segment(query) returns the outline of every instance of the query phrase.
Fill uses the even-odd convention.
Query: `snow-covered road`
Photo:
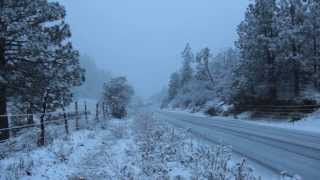
[[[164,119],[175,125],[186,128],[190,128],[191,132],[213,143],[222,143],[227,145],[231,145],[234,152],[271,170],[280,174],[279,172],[286,171],[291,174],[298,174],[305,180],[313,180],[320,179],[320,134],[316,133],[294,130],[265,126],[227,118],[218,118],[198,117],[181,113],[160,111],[155,113],[158,118]]]

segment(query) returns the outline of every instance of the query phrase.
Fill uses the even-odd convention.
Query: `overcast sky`
[[[180,55],[186,44],[189,42],[194,51],[204,47],[209,47],[214,52],[233,46],[237,37],[236,30],[237,26],[243,18],[245,10],[250,0],[147,0],[59,0],[67,7],[67,20],[71,27],[73,34],[72,38],[75,46],[82,54],[86,54],[93,58],[100,68],[110,71],[115,75],[126,75],[135,88],[137,94],[146,97],[158,92],[162,87],[166,86],[170,74],[179,68],[181,61]]]

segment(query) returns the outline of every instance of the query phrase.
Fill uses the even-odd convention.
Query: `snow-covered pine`
[[[168,96],[170,102],[178,93],[180,86],[181,88],[180,84],[181,80],[179,73],[175,72],[177,73],[173,73],[171,76],[169,84],[168,95]]]
[[[320,64],[319,65],[320,57],[320,1],[318,0],[310,0],[308,9],[307,13],[307,17],[305,21],[305,25],[309,34],[307,44],[305,47],[306,53],[310,55],[308,58],[309,60],[308,65],[312,68],[310,68],[313,72],[312,79],[314,86],[314,88],[319,89],[320,87],[320,81],[319,83],[320,75],[320,70],[319,72]]]
[[[308,34],[305,21],[306,22],[308,7],[307,3],[303,0],[285,0],[279,2],[279,11],[278,20],[279,34],[279,38],[278,42],[280,51],[278,57],[279,61],[284,65],[278,67],[287,67],[282,69],[283,71],[281,72],[282,78],[288,80],[290,84],[289,83],[290,92],[292,92],[293,96],[298,97],[302,91],[303,87],[307,85],[306,81],[304,82],[304,78],[307,78],[308,74],[307,66],[308,56],[305,51],[305,48],[309,48],[307,44]],[[285,82],[281,82],[282,84]]]
[[[278,36],[277,17],[278,9],[275,0],[256,0],[249,5],[244,19],[238,27],[238,32],[239,38],[236,44],[240,51],[241,57],[241,64],[239,68],[241,76],[238,76],[237,82],[238,88],[242,88],[241,94],[236,95],[242,97],[242,101],[247,101],[253,98],[263,97],[271,101],[277,97],[278,91],[277,87],[279,66],[277,63],[277,46]]]
[[[133,87],[129,84],[126,78],[127,77],[114,77],[116,78],[112,78],[109,82],[105,83],[103,90],[103,98],[102,100],[108,108],[106,108],[110,114],[111,115],[116,118],[123,118],[128,115],[127,114],[127,109],[131,99],[134,93]]]
[[[46,0],[21,0],[17,1],[9,0],[2,0],[0,3],[0,61],[1,65],[0,69],[0,73],[4,80],[0,85],[1,89],[0,106],[0,114],[7,114],[6,110],[10,99],[14,98],[23,101],[19,103],[28,103],[36,111],[42,111],[52,110],[64,104],[70,102],[71,95],[70,88],[81,83],[83,74],[83,70],[79,67],[78,52],[74,50],[68,39],[71,35],[68,24],[64,23],[65,13],[65,8],[56,2],[49,2]],[[0,128],[7,128],[9,124],[7,117],[1,117],[1,121]],[[7,139],[10,133],[7,131],[1,134],[0,139]]]
[[[191,64],[194,60],[194,56],[191,48],[189,44],[187,44],[183,52],[182,51],[182,56],[183,60],[182,67],[180,71],[181,77],[181,86],[183,86],[185,85],[192,80],[193,76],[193,70],[191,66]]]
[[[224,51],[215,55],[210,54],[210,49],[206,48],[197,53],[195,62],[191,66],[193,69],[193,79],[187,83],[183,83],[173,89],[170,81],[169,86],[169,93],[163,104],[169,104],[173,107],[184,108],[188,108],[196,111],[208,105],[231,104],[236,105],[236,109],[248,105],[277,105],[281,104],[292,105],[315,104],[315,100],[311,97],[305,94],[308,91],[318,92],[320,84],[319,80],[320,40],[320,1],[316,0],[305,1],[303,0],[285,0],[281,1],[273,0],[254,0],[249,5],[244,19],[238,27],[238,34],[239,38],[235,43],[237,48],[231,51]],[[176,76],[183,77],[182,73],[185,68],[185,63],[182,63],[182,69]],[[189,44],[185,51],[189,53],[191,50]],[[230,62],[226,63],[226,58],[230,58]]]

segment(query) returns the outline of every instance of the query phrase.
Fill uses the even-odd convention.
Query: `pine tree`
[[[310,74],[312,74],[312,78],[313,84],[316,89],[320,89],[320,81],[319,83],[320,75],[320,63],[319,65],[320,59],[320,1],[318,0],[310,0],[308,5],[309,5],[306,19],[305,24],[307,28],[308,34],[308,41],[306,42],[305,51],[306,54],[309,55],[309,60],[308,64],[313,68],[310,68]]]
[[[169,102],[173,100],[175,98],[179,91],[181,87],[180,81],[181,82],[179,73],[176,72],[172,74],[170,78],[168,93],[168,100]]]
[[[239,26],[238,30],[239,40],[235,43],[240,50],[242,61],[240,66],[244,80],[245,79],[246,83],[242,79],[242,83],[247,90],[253,95],[257,92],[264,92],[265,88],[268,91],[259,96],[267,96],[271,100],[277,98],[277,86],[279,69],[277,69],[277,41],[278,37],[277,16],[278,9],[275,0],[255,0],[255,2],[249,5],[249,7],[246,13],[245,19]]]
[[[202,81],[209,81],[211,84],[211,90],[215,85],[214,79],[212,73],[210,69],[210,59],[212,58],[212,54],[210,53],[210,49],[208,48],[204,48],[198,53],[196,58],[197,66],[197,70],[196,79]]]
[[[308,57],[306,53],[304,53],[304,47],[308,39],[307,36],[307,30],[305,25],[307,8],[307,4],[302,0],[284,0],[280,2],[279,24],[280,32],[280,43],[280,58],[285,62],[287,73],[292,76],[288,78],[291,81],[293,94],[297,97],[300,95],[300,92],[304,84],[301,82],[306,72],[305,67]]]
[[[193,70],[191,66],[191,64],[194,60],[194,56],[192,52],[192,50],[189,44],[187,44],[183,52],[182,53],[183,62],[182,67],[180,72],[181,80],[181,86],[183,86],[185,85],[192,80],[193,76]]]
[[[107,108],[111,111],[111,115],[116,118],[124,118],[127,114],[127,108],[132,97],[134,93],[134,91],[132,87],[128,83],[126,77],[115,77],[117,78],[112,78],[109,82],[104,85],[103,101],[107,106]]]
[[[78,53],[72,49],[71,43],[66,41],[71,35],[68,25],[64,23],[65,11],[64,7],[58,3],[45,0],[21,0],[17,1],[7,0],[0,0],[0,65],[0,114],[7,114],[8,98],[19,98],[33,102],[46,102],[50,99],[54,99],[52,93],[57,92],[65,88],[63,92],[67,92],[71,85],[76,85],[71,83],[67,86],[62,86],[63,82],[71,82],[66,79],[72,79],[76,77],[75,81],[79,82],[79,78],[83,71],[80,69],[77,57]],[[2,116],[0,120],[0,128],[7,128],[9,124],[7,117]],[[10,133],[6,131],[0,135],[0,139],[7,139]],[[60,85],[58,81],[62,79],[64,80]],[[74,75],[69,77],[65,74]],[[73,67],[67,66],[73,64]]]

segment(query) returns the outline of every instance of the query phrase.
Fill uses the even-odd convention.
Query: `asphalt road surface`
[[[236,153],[274,172],[279,174],[284,171],[288,172],[290,174],[298,174],[305,180],[320,180],[320,134],[302,131],[265,126],[235,119],[225,118],[198,117],[183,113],[159,111],[160,112],[156,112],[157,116],[164,119],[177,126],[185,128],[190,128],[191,132],[201,138],[213,143],[218,143],[232,146],[232,150]]]

